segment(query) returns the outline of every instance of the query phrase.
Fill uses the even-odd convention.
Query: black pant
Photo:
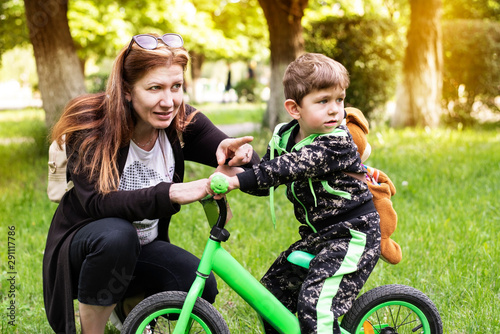
[[[188,291],[196,275],[199,259],[192,254],[183,249],[165,241],[156,240],[149,244],[140,246],[136,230],[130,222],[119,218],[107,218],[92,222],[77,232],[71,244],[70,255],[73,280],[73,291],[80,302],[92,305],[108,306],[116,303],[125,297],[134,295],[138,293],[144,293],[146,297],[162,291]],[[208,301],[213,303],[218,292],[215,278],[212,273],[208,279],[202,297]]]

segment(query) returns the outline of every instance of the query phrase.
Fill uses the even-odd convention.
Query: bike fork
[[[181,334],[185,333],[190,324],[191,316],[194,306],[198,297],[201,297],[207,279],[212,269],[212,264],[214,255],[218,247],[220,247],[220,242],[209,239],[207,243],[196,274],[197,275],[186,297],[178,320],[174,330],[173,334]]]

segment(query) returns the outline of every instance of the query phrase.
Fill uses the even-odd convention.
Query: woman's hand
[[[177,203],[182,205],[191,203],[200,200],[208,195],[207,188],[207,183],[211,182],[207,179],[201,179],[199,180],[193,181],[185,183],[174,183],[170,186],[170,190],[169,195],[172,202]]]
[[[244,136],[246,137],[232,138],[225,138],[219,145],[216,154],[217,161],[219,165],[224,165],[227,159],[231,159],[228,163],[229,166],[240,166],[248,163],[251,161],[253,153],[253,147],[249,143],[254,140],[252,136]]]
[[[216,169],[215,173],[221,173],[227,176],[235,176],[235,175],[244,171],[244,169],[240,167],[231,167],[227,165],[219,165]]]

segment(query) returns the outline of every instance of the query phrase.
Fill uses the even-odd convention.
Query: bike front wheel
[[[129,314],[126,319],[121,333],[130,334],[169,333],[173,332],[186,297],[188,293],[177,291],[160,292],[141,301]],[[229,330],[223,318],[217,310],[208,302],[198,297],[191,314],[189,328],[185,333],[230,334]]]
[[[364,294],[354,302],[352,307],[344,316],[342,320],[341,326],[350,333],[355,334],[363,333],[384,334],[443,334],[442,321],[438,311],[433,302],[422,292],[414,288],[403,285],[385,285],[370,290]]]

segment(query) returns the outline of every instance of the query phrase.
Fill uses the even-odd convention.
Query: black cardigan
[[[54,215],[48,234],[43,261],[43,287],[45,308],[49,323],[56,333],[76,333],[73,300],[76,296],[76,291],[72,291],[69,252],[71,242],[73,237],[78,230],[90,222],[106,217],[119,217],[131,221],[147,218],[160,218],[159,227],[159,238],[168,241],[168,228],[171,216],[180,210],[180,205],[171,202],[169,196],[170,183],[163,182],[153,187],[132,191],[117,191],[104,196],[96,192],[93,183],[89,183],[86,177],[69,173],[75,187],[64,195]],[[175,158],[175,168],[174,183],[182,182],[184,174],[184,161],[189,160],[215,167],[217,166],[215,152],[220,142],[227,137],[205,116],[201,113],[197,113],[194,117],[193,121],[182,134],[183,147],[175,136],[169,135]],[[123,171],[128,154],[129,146],[121,147],[117,160],[120,176]],[[72,170],[71,166],[76,161],[68,147],[68,171]],[[193,107],[186,105],[186,115],[196,111]]]

